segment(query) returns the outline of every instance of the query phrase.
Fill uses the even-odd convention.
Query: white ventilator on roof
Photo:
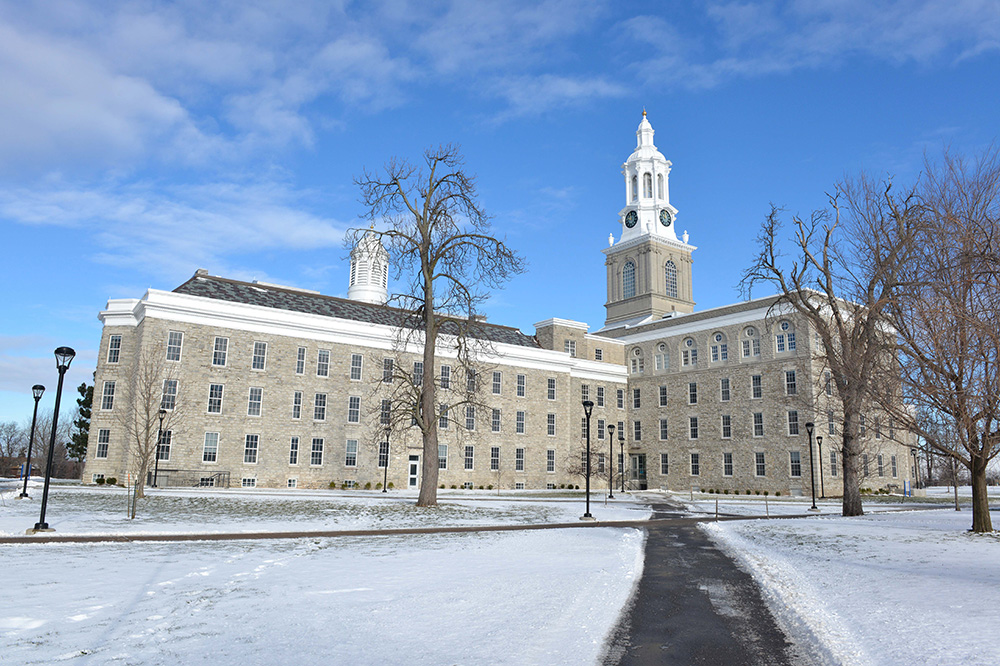
[[[351,252],[350,279],[347,297],[352,300],[378,304],[385,304],[388,299],[388,285],[389,256],[376,234],[367,232]]]

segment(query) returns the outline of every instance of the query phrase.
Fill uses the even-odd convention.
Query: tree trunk
[[[421,397],[423,429],[423,452],[421,464],[422,470],[417,506],[424,507],[437,505],[437,490],[439,474],[438,453],[438,427],[435,409],[435,361],[437,325],[431,312],[426,321],[423,355],[423,376],[421,384]],[[425,288],[425,299],[426,307],[433,307],[433,291],[429,288]],[[407,460],[407,475],[409,464]]]
[[[973,521],[972,532],[983,533],[993,531],[989,507],[989,502],[987,494],[987,461],[981,456],[975,455],[971,457],[972,507]]]
[[[842,516],[859,516],[864,514],[863,509],[860,490],[860,477],[858,469],[860,454],[858,441],[854,433],[854,425],[849,418],[845,418],[844,423],[842,450],[843,488]]]

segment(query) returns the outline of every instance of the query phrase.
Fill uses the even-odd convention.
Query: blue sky
[[[445,142],[460,143],[497,231],[526,257],[529,269],[488,303],[489,320],[533,332],[533,323],[553,316],[604,324],[606,236],[621,233],[616,213],[624,203],[620,166],[635,146],[635,130],[646,108],[660,149],[672,163],[670,199],[695,246],[694,291],[699,310],[737,301],[739,275],[752,258],[754,237],[771,201],[801,214],[821,206],[836,180],[863,170],[911,181],[919,172],[925,151],[978,152],[996,139],[1000,91],[1000,4],[988,1],[616,2],[607,0],[385,2],[153,1],[111,3],[79,0],[0,2],[0,222],[4,231],[3,316],[0,320],[0,421],[30,417],[32,383],[50,387],[41,405],[51,408],[56,380],[52,349],[67,344],[79,352],[67,379],[66,397],[93,372],[101,331],[96,315],[109,298],[140,297],[147,288],[173,289],[200,268],[229,277],[297,285],[340,296],[347,291],[342,235],[363,213],[352,177],[395,156],[418,158],[423,148]]]

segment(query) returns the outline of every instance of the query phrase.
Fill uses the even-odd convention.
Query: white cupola
[[[388,299],[388,291],[387,287],[389,264],[389,256],[376,234],[367,232],[351,252],[350,281],[347,295],[348,299],[377,304],[385,304]]]
[[[637,140],[636,148],[623,165],[622,172],[625,182],[626,206],[619,213],[622,230],[620,243],[646,234],[676,241],[675,224],[677,210],[669,204],[669,174],[672,165],[655,146],[653,141],[654,131],[644,109],[641,121],[636,132]]]

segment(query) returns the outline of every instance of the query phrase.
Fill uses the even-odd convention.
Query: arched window
[[[676,298],[678,297],[677,274],[677,270],[676,266],[672,260],[668,260],[665,266],[665,281],[666,295],[669,297]]]
[[[657,197],[661,200],[665,198],[664,193],[664,182],[662,174],[657,174]]]
[[[643,187],[643,196],[646,198],[652,198],[652,175],[648,172],[644,174]]]
[[[624,266],[622,274],[623,286],[623,298],[631,298],[635,296],[635,264],[631,261],[627,261]]]
[[[638,181],[637,176],[633,176],[631,182],[631,195],[634,202],[638,197]]]

